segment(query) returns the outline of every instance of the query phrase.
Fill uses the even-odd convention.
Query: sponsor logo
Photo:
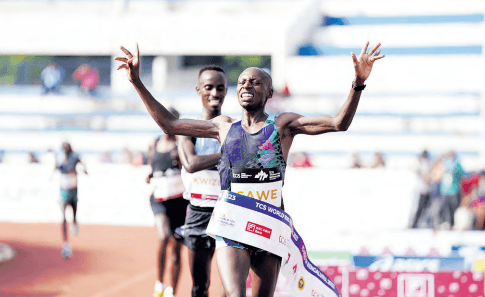
[[[305,285],[305,282],[303,277],[300,277],[300,278],[298,282],[298,288],[299,290],[303,290]]]
[[[229,227],[234,227],[235,225],[235,220],[231,219],[226,217],[225,213],[221,212],[220,211],[217,215],[217,220],[219,224],[219,225]],[[214,211],[212,215],[214,216]]]
[[[266,174],[262,169],[258,174],[255,175],[255,178],[259,178],[260,182],[261,181],[265,180],[268,176],[267,172]]]
[[[422,272],[426,271],[430,272],[462,270],[464,266],[464,258],[460,257],[428,257],[408,256],[404,257],[394,256],[353,256],[354,263],[356,267],[367,267],[371,271],[381,271],[385,272],[389,271],[404,272]]]
[[[270,149],[274,149],[269,139],[267,141],[262,144],[262,145],[258,148],[262,150],[263,149],[267,150]]]
[[[282,236],[280,234],[279,239],[279,243],[280,243],[286,246],[287,244],[287,239],[286,239]]]
[[[293,274],[295,274],[297,272],[298,264],[295,264],[292,269],[293,269]]]
[[[314,297],[321,297],[324,295],[321,295],[316,291],[312,289],[311,296]]]
[[[252,175],[251,174],[247,174],[243,172],[241,174],[241,178],[244,179],[250,178]]]
[[[272,229],[266,227],[255,223],[249,222],[248,222],[246,227],[246,231],[266,238],[269,239],[271,238]]]
[[[241,177],[240,173],[235,173],[233,172],[232,174],[233,178],[240,178]]]
[[[281,177],[281,172],[275,171],[269,171],[269,175],[270,181],[277,179],[280,179]]]
[[[434,276],[431,274],[400,274],[398,277],[398,297],[434,297],[435,290],[434,287]]]
[[[287,256],[286,264],[289,262],[291,255],[292,254],[288,253],[288,258]]]

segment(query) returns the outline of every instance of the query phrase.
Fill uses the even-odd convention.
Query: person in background
[[[155,223],[160,240],[158,254],[158,278],[155,283],[154,294],[155,297],[172,297],[176,292],[180,273],[182,241],[174,239],[174,230],[183,225],[185,220],[187,208],[189,202],[183,198],[184,188],[181,176],[181,167],[175,135],[165,134],[155,140],[152,146],[153,150],[151,161],[152,172],[147,176],[146,182],[151,184],[154,189],[150,197],[150,203],[155,219]],[[172,243],[172,255],[169,256],[171,267],[171,282],[168,284],[163,283],[163,278],[167,256],[166,254],[168,243]],[[178,117],[178,112],[171,107],[170,112]]]
[[[311,159],[309,155],[305,152],[301,152],[296,154],[294,161],[293,161],[291,166],[297,168],[308,168],[313,167],[313,164]]]
[[[127,164],[131,164],[132,162],[133,156],[131,152],[128,148],[124,148],[121,154],[119,161],[119,163]]]
[[[78,198],[78,175],[76,169],[77,164],[82,164],[77,154],[72,150],[71,145],[67,142],[62,143],[62,153],[56,163],[56,169],[60,171],[60,191],[62,208],[63,220],[62,224],[63,246],[61,254],[64,258],[68,258],[72,257],[72,249],[68,242],[67,229],[66,212],[67,206],[71,206],[73,213],[73,224],[71,227],[71,232],[75,237],[78,233],[78,226],[76,218]],[[84,166],[84,173],[88,174]]]
[[[460,205],[460,182],[463,177],[467,176],[467,174],[463,169],[456,157],[456,155],[453,151],[449,151],[444,157],[442,161],[444,169],[443,176],[440,185],[440,189],[443,199],[440,210],[442,229],[449,229],[453,228],[454,222],[454,214],[456,210]]]
[[[355,151],[352,155],[352,163],[350,168],[361,168],[363,167],[360,158],[359,154],[356,152]]]
[[[376,152],[374,156],[374,160],[372,166],[371,164],[370,168],[382,168],[386,165],[383,157],[381,152]]]
[[[39,162],[34,152],[32,152],[32,151],[28,153],[28,163],[37,163]]]
[[[131,164],[136,167],[146,164],[145,156],[144,155],[141,151],[134,152]]]
[[[79,81],[79,86],[82,93],[91,96],[95,96],[95,90],[99,83],[99,75],[97,70],[91,67],[87,64],[83,64],[74,71],[73,76],[73,81]]]
[[[106,151],[104,152],[103,152],[100,158],[100,162],[103,163],[112,163],[111,151],[110,153],[110,151]]]
[[[48,63],[48,65],[41,73],[41,79],[43,83],[43,95],[50,93],[59,93],[59,88],[62,82],[63,77],[64,73],[63,69],[55,62]]]
[[[430,204],[430,200],[431,196],[430,194],[431,172],[431,162],[428,151],[424,150],[419,157],[418,162],[418,167],[416,173],[418,177],[419,199],[415,216],[414,216],[411,227],[414,228],[418,228],[418,223],[423,215]]]

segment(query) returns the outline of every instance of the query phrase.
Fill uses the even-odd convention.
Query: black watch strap
[[[352,89],[354,89],[356,91],[361,91],[365,89],[366,85],[359,86],[355,86],[352,82]]]

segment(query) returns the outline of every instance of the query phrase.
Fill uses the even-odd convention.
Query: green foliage
[[[51,57],[47,56],[19,55],[5,55],[0,57],[0,85],[8,85],[15,84],[22,80],[24,82],[36,83],[40,81],[40,74],[47,65],[51,60]]]
[[[271,67],[271,56],[224,56],[224,63],[223,67],[228,71],[229,85],[235,85],[239,76],[243,70],[250,67],[269,68]]]

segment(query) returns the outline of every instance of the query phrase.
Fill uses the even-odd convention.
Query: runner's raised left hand
[[[367,49],[369,45],[367,41],[360,54],[358,58],[353,52],[351,54],[354,64],[355,73],[358,78],[365,80],[369,77],[373,66],[373,64],[376,60],[381,59],[385,57],[385,55],[379,55],[381,50],[377,50],[382,43],[379,43],[367,53]]]

